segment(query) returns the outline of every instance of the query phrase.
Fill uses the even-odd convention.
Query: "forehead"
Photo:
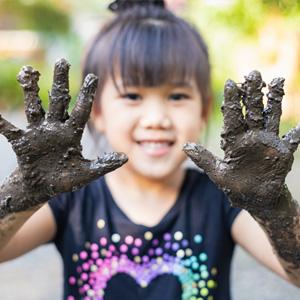
[[[130,89],[137,89],[142,90],[140,89],[157,90],[157,89],[164,90],[171,90],[178,89],[197,90],[198,92],[198,86],[195,79],[188,80],[182,81],[167,82],[163,82],[154,86],[150,86],[132,83],[124,82],[121,76],[117,75],[118,76],[108,78],[107,83],[113,85],[118,91],[122,91]]]

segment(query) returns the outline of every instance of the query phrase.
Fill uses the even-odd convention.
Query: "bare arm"
[[[54,75],[52,90],[49,95],[50,101],[48,114],[46,115],[42,107],[38,94],[39,89],[38,85],[39,73],[29,66],[23,67],[18,75],[18,79],[24,91],[25,109],[28,125],[26,130],[22,130],[7,121],[0,114],[0,133],[4,135],[12,145],[14,151],[17,157],[18,167],[6,180],[0,187],[0,249],[5,245],[31,215],[51,197],[60,193],[78,189],[100,176],[121,166],[127,159],[125,154],[111,153],[92,161],[83,158],[81,152],[82,148],[80,142],[84,126],[88,120],[97,83],[97,78],[91,74],[86,77],[79,94],[75,107],[69,116],[67,111],[70,98],[68,77],[69,65],[66,60],[62,59],[55,64]]]
[[[245,81],[241,86],[237,86],[233,81],[229,80],[225,83],[224,96],[224,104],[222,108],[224,116],[224,123],[221,146],[225,153],[224,159],[218,158],[200,145],[192,144],[187,144],[184,150],[199,167],[203,168],[208,175],[228,196],[233,206],[242,208],[248,211],[251,215],[260,225],[265,232],[279,260],[291,282],[300,286],[300,211],[298,203],[292,197],[285,183],[286,176],[290,170],[293,162],[293,154],[296,150],[300,141],[300,126],[293,129],[281,139],[278,135],[281,112],[281,101],[284,94],[283,88],[284,78],[275,78],[269,85],[268,101],[267,106],[264,110],[262,89],[265,85],[259,72],[254,71],[245,77]],[[246,109],[245,116],[242,111],[242,104]]]
[[[287,274],[291,282],[300,287],[300,209],[298,203],[294,200],[286,187],[284,189],[278,199],[278,208],[268,211],[262,212],[252,211],[254,212],[249,211],[253,217],[261,226],[266,233],[274,250],[277,255],[280,262]]]
[[[53,214],[49,205],[45,204],[30,216],[0,251],[0,263],[13,259],[28,252],[37,247],[50,241],[54,238],[57,229],[55,220]],[[21,212],[18,214],[27,214],[28,212]]]
[[[13,213],[6,216],[1,219],[0,220],[0,252],[2,251],[1,250],[10,240],[29,218],[38,210],[39,206],[36,206],[29,210],[22,212]],[[1,260],[1,253],[0,255],[0,262]]]
[[[243,210],[235,219],[231,229],[233,240],[239,245],[246,251],[250,254],[258,261],[262,264],[285,280],[289,281],[288,276],[280,262],[277,255],[275,254],[272,246],[266,234],[261,227],[255,220],[247,211]]]

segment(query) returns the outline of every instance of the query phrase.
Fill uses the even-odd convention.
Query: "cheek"
[[[130,138],[132,131],[132,122],[130,122],[130,118],[123,112],[115,111],[110,113],[109,117],[105,120],[106,128],[106,129],[105,133],[107,138],[111,143],[111,144],[118,143],[118,144],[123,141],[125,141],[124,142]]]
[[[188,128],[188,132],[187,134],[191,142],[198,142],[201,134],[202,128],[202,127],[199,121],[197,122],[196,122],[191,126]]]
[[[202,120],[200,115],[196,115],[195,113],[191,113],[179,116],[178,115],[177,121],[177,125],[178,131],[182,136],[182,137],[185,141],[183,142],[191,141],[189,142],[194,142],[198,141],[200,135],[203,127],[203,120]]]

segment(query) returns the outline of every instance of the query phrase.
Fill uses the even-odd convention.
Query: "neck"
[[[109,186],[117,186],[121,189],[123,188],[130,193],[139,194],[146,196],[151,194],[153,198],[153,196],[158,195],[154,198],[162,198],[164,194],[174,191],[177,193],[183,181],[185,172],[183,168],[179,169],[170,176],[163,178],[152,178],[144,177],[127,170],[124,168],[119,169],[104,176]]]
[[[182,168],[167,178],[155,179],[137,176],[132,172],[120,169],[105,175],[106,180],[115,201],[120,208],[128,217],[131,221],[137,224],[141,224],[147,226],[153,226],[159,223],[175,203],[179,192],[180,187],[184,178],[185,171]]]

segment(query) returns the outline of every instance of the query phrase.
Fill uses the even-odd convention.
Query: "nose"
[[[141,119],[140,121],[141,125],[143,128],[152,129],[167,129],[171,128],[172,124],[170,117],[169,117],[167,108],[165,103],[163,103],[160,101],[151,101],[151,102],[147,104],[144,108],[143,114]]]

